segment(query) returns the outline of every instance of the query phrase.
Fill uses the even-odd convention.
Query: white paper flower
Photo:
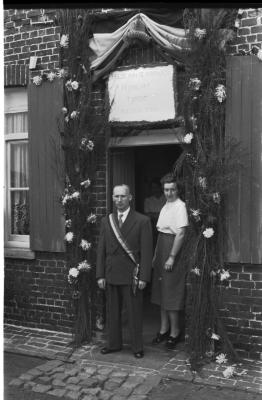
[[[38,86],[41,85],[42,81],[42,77],[38,75],[38,76],[33,77],[33,83]]]
[[[67,114],[68,111],[66,107],[62,107],[62,109],[61,110],[63,114]]]
[[[191,124],[192,122],[193,130],[195,130],[197,129],[197,119],[193,114],[190,118]]]
[[[70,268],[69,271],[68,275],[73,278],[77,278],[79,274],[79,272],[77,268],[73,267],[74,268]]]
[[[95,214],[91,213],[87,218],[87,222],[92,224],[96,223],[97,218]]]
[[[77,191],[75,191],[71,196],[72,198],[77,199],[80,197],[80,193]]]
[[[206,29],[204,29],[196,28],[194,34],[195,37],[201,40],[202,38],[206,36]]]
[[[88,138],[82,138],[81,141],[80,147],[82,150],[86,150],[91,151],[94,149],[94,142],[91,140],[86,139]]]
[[[218,204],[220,203],[221,198],[219,193],[218,192],[214,192],[216,193],[213,193],[212,198],[213,196],[213,201]]]
[[[57,77],[59,78],[63,78],[67,76],[68,74],[66,70],[62,68],[63,69],[60,69],[57,73]]]
[[[90,179],[88,179],[86,180],[81,182],[80,185],[83,187],[88,188],[91,184],[91,183]]]
[[[216,87],[215,92],[215,96],[220,103],[223,102],[226,98],[226,90],[224,85],[220,84]]]
[[[223,371],[223,375],[225,378],[229,378],[233,376],[235,372],[235,368],[234,366],[230,366],[228,367]]]
[[[194,135],[192,134],[194,133],[189,132],[191,133],[186,134],[184,137],[184,142],[188,144],[190,144],[192,140]]]
[[[67,241],[69,243],[71,243],[72,242],[74,237],[74,233],[72,232],[67,232],[64,238],[66,242]]]
[[[93,141],[89,140],[88,141],[87,146],[88,150],[92,151],[94,147],[94,145]]]
[[[257,58],[261,61],[262,61],[262,49],[260,49],[257,54]]]
[[[216,340],[220,340],[220,336],[215,333],[212,333],[211,338],[212,339]]]
[[[62,34],[60,41],[60,46],[64,48],[67,48],[69,43],[69,35],[67,34]]]
[[[53,72],[51,72],[47,74],[47,79],[51,82],[53,82],[54,78],[55,80],[56,74]]]
[[[197,78],[190,78],[189,83],[189,87],[194,90],[197,91],[199,90],[201,84],[201,80]]]
[[[78,267],[78,271],[87,271],[91,269],[91,265],[85,260],[83,262],[79,263],[77,269]]]
[[[66,228],[70,228],[72,225],[72,221],[73,220],[69,219],[65,221],[65,226]]]
[[[200,269],[198,267],[194,267],[196,268],[191,269],[191,272],[195,273],[196,275],[200,276]]]
[[[199,209],[190,209],[192,216],[196,219],[194,220],[199,221],[200,219],[200,215],[201,213]]]
[[[71,81],[71,85],[72,89],[77,90],[79,87],[79,83],[77,81],[73,81],[72,83]]]
[[[68,91],[72,91],[73,90],[72,87],[72,80],[70,79],[71,80],[67,80],[66,84],[65,82],[65,87],[66,87]]]
[[[67,194],[65,194],[62,199],[62,204],[65,205],[66,205],[66,204],[70,199],[71,201],[71,196],[70,196]]]
[[[96,321],[96,325],[97,329],[101,330],[105,329],[104,328],[103,318],[101,316],[97,316]]]
[[[77,119],[80,113],[77,111],[72,111],[70,115],[71,118],[73,119]]]
[[[220,272],[220,281],[223,281],[230,278],[230,274],[228,270],[226,270],[222,269]]]
[[[206,189],[207,185],[207,181],[206,177],[200,177],[198,178],[199,184],[203,189]]]
[[[67,115],[65,118],[65,122],[68,123],[70,119],[71,118]]]
[[[91,243],[84,239],[82,239],[80,245],[79,245],[82,249],[86,251],[90,249],[91,247]]]
[[[226,354],[222,353],[220,354],[216,357],[216,362],[220,364],[228,362],[227,361]]]
[[[211,238],[214,234],[214,229],[212,228],[206,228],[203,232],[204,237],[207,238]]]

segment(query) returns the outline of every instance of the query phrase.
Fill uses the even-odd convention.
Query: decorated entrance
[[[62,16],[65,37],[69,34],[68,57],[69,71],[65,76],[65,87],[66,123],[65,136],[71,144],[66,148],[68,178],[64,200],[66,218],[74,217],[65,199],[71,201],[74,190],[78,190],[80,204],[83,199],[87,207],[80,208],[85,213],[91,211],[88,206],[92,197],[92,186],[87,179],[87,163],[83,154],[99,145],[100,131],[104,132],[109,149],[108,170],[108,194],[113,183],[119,180],[129,180],[131,188],[135,194],[135,203],[141,208],[143,183],[136,173],[136,156],[142,166],[144,161],[151,162],[149,155],[141,157],[153,143],[159,148],[168,144],[170,149],[180,142],[182,151],[174,156],[172,169],[176,175],[183,176],[186,189],[186,202],[191,217],[183,263],[189,274],[191,289],[191,306],[188,311],[188,344],[191,362],[194,368],[206,358],[214,358],[224,351],[232,358],[236,355],[220,317],[219,289],[230,273],[226,270],[224,208],[225,196],[241,164],[237,145],[225,137],[225,101],[227,97],[226,78],[226,45],[233,37],[232,22],[236,16],[236,10],[219,9],[214,11],[206,9],[196,10],[186,9],[183,13],[183,29],[160,25],[142,13],[133,16],[116,31],[106,34],[94,33],[89,42],[92,55],[86,50],[86,41],[92,26],[90,15],[84,12],[77,15]],[[92,316],[86,325],[85,310],[92,314],[91,301],[95,286],[91,268],[81,269],[78,264],[76,277],[71,277],[80,293],[77,304],[77,319],[84,327],[81,340],[90,335]],[[162,58],[161,62],[126,67],[118,64],[127,48],[138,45],[144,47],[150,42]],[[100,82],[104,78],[105,98],[105,107],[103,116],[97,125],[91,117],[90,94],[92,84]],[[67,246],[70,264],[80,262],[82,256],[77,249],[78,242]],[[91,229],[82,230],[80,216],[71,225],[94,242]],[[156,129],[170,129],[166,134],[173,136],[173,143],[166,141],[167,137],[158,132],[156,142],[153,132],[147,132]],[[85,294],[88,300],[83,304],[84,293],[81,276],[90,283],[89,292]],[[90,170],[95,180],[95,158],[90,157]],[[178,86],[179,80],[183,87],[179,94]],[[181,73],[177,76],[178,66]]]

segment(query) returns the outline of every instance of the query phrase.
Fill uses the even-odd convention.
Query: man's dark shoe
[[[135,352],[134,354],[135,358],[143,358],[144,356],[144,352],[142,351],[138,351],[140,352]]]
[[[168,338],[170,334],[170,330],[169,330],[163,334],[159,333],[159,332],[157,333],[155,338],[152,340],[152,344],[155,345],[155,344],[159,344],[164,341]]]
[[[112,349],[105,347],[103,348],[102,348],[100,352],[101,352],[101,354],[105,355],[110,353],[117,352],[121,351],[123,349],[119,348],[121,349]]]

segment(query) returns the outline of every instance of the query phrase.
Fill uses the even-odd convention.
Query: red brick
[[[259,26],[255,26],[251,28],[251,32],[252,34],[255,33],[261,33],[262,31],[262,25],[257,25]]]
[[[250,281],[244,281],[238,280],[240,281],[232,281],[231,284],[232,287],[243,288],[247,288],[254,289],[255,287],[255,283]]]
[[[257,329],[261,329],[261,335],[262,333],[262,321],[250,321],[250,327],[253,328]]]
[[[250,34],[250,28],[239,28],[238,31],[238,36],[246,35]]]
[[[250,46],[247,44],[242,44],[238,46],[238,50],[242,50],[249,51],[250,50]]]
[[[247,36],[247,40],[249,43],[254,42],[256,41],[257,37],[256,35],[249,35],[251,36]]]
[[[256,26],[258,22],[257,18],[249,18],[245,19],[241,19],[241,23],[242,27],[249,26]]]

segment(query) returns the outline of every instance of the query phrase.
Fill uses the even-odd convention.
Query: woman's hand
[[[175,258],[173,256],[169,256],[169,257],[165,263],[164,266],[164,270],[168,271],[172,271],[173,267],[174,261]]]

